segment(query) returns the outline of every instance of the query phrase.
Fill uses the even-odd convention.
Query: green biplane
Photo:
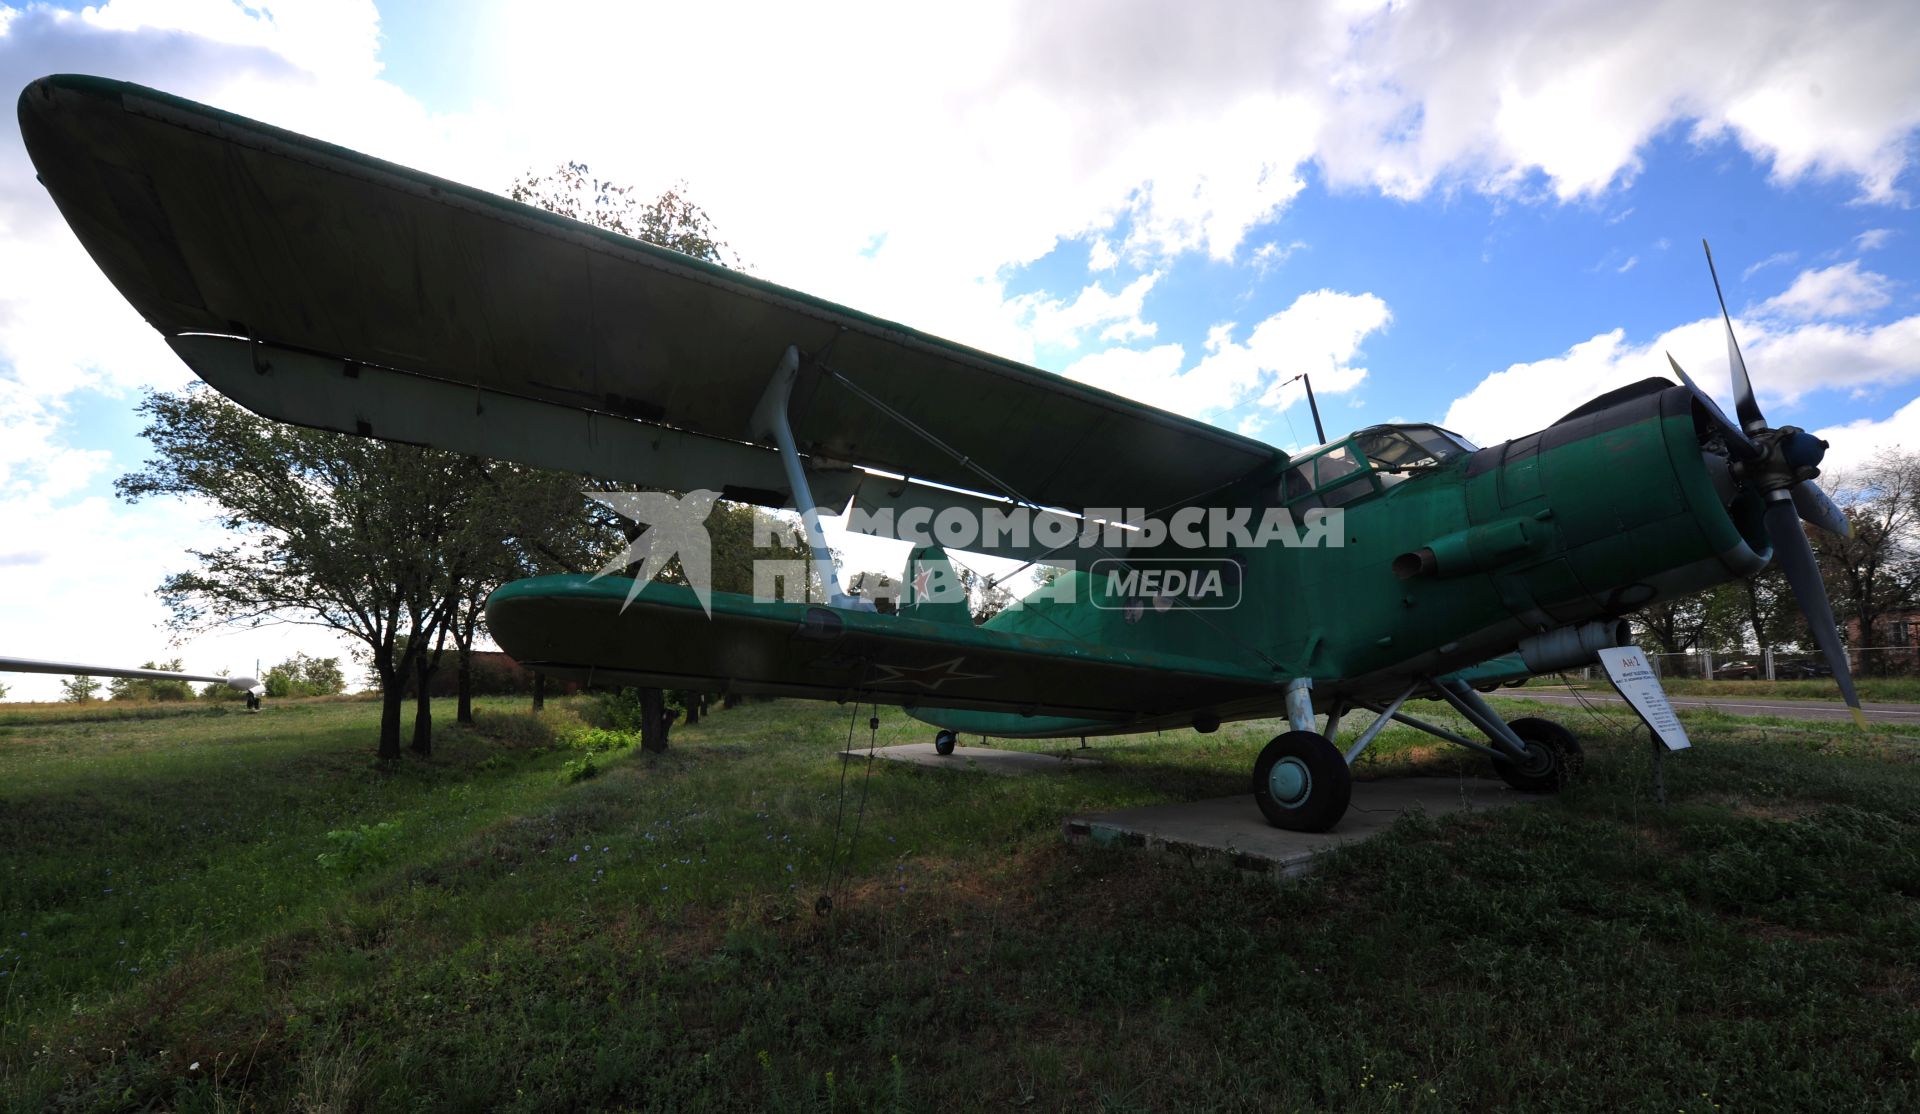
[[[789,602],[588,575],[527,579],[499,588],[486,609],[494,640],[522,664],[575,680],[891,703],[940,728],[935,745],[950,752],[957,732],[1028,738],[1117,734],[1283,715],[1292,727],[1262,750],[1251,779],[1260,810],[1279,827],[1324,831],[1347,809],[1351,763],[1391,719],[1487,754],[1502,778],[1524,790],[1555,790],[1581,765],[1575,736],[1547,719],[1502,720],[1477,687],[1587,664],[1628,637],[1624,614],[1780,562],[1857,718],[1858,703],[1801,521],[1843,533],[1847,519],[1813,484],[1825,443],[1763,420],[1727,320],[1738,423],[1689,380],[1648,379],[1598,397],[1540,432],[1483,449],[1430,424],[1372,426],[1299,455],[654,246],[137,85],[60,75],[32,83],[19,98],[19,122],[41,179],[100,268],[200,377],[254,412],[279,420],[800,511],[829,600]],[[977,551],[1078,567],[1025,604],[976,626],[962,602],[910,596],[891,614],[839,590],[816,509],[855,510],[905,536],[941,515],[1036,513],[1050,528],[971,543]],[[1402,710],[1415,697],[1444,700],[1486,737],[1483,743],[1424,722]],[[916,549],[906,574],[922,586],[950,560],[938,544]],[[1373,711],[1375,720],[1342,748],[1333,740],[1347,710]],[[1216,515],[1228,520],[1225,538],[1192,528]],[[1220,594],[1165,590],[1177,578]]]

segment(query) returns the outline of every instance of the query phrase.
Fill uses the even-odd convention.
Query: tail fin
[[[973,621],[967,589],[959,573],[940,545],[917,548],[909,555],[902,581],[899,613],[904,617],[972,626]]]

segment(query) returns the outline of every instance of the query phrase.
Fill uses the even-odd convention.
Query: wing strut
[[[800,460],[789,419],[791,392],[799,371],[800,359],[798,347],[789,344],[776,367],[772,378],[753,415],[753,433],[757,436],[771,436],[776,444],[807,539],[815,568],[829,595],[828,605],[835,608],[859,610],[876,610],[872,601],[851,596],[843,591],[821,526],[808,478]]]

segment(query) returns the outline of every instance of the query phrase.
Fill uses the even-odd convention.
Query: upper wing
[[[603,474],[672,488],[735,486],[738,497],[775,501],[787,488],[771,450],[753,444],[752,415],[789,345],[810,356],[789,412],[800,449],[813,464],[842,461],[1054,507],[1168,507],[1187,502],[1281,456],[1273,447],[679,254],[392,164],[127,83],[60,75],[30,84],[18,102],[22,134],[42,180],[103,272],[204,378],[266,416],[320,427],[440,445],[567,468],[582,454],[555,453],[556,434],[510,437],[505,399],[545,414],[545,425],[568,428],[579,410],[608,416],[587,440],[617,438],[615,418],[646,423],[629,441],[664,445],[660,452],[602,452]]]

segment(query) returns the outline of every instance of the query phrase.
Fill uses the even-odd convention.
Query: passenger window
[[[1320,496],[1326,507],[1338,507],[1372,494],[1374,486],[1366,477],[1361,476],[1334,488],[1321,492]]]
[[[1309,473],[1311,463],[1290,469],[1285,473],[1282,498],[1284,502],[1289,503],[1309,493],[1313,486]]]

